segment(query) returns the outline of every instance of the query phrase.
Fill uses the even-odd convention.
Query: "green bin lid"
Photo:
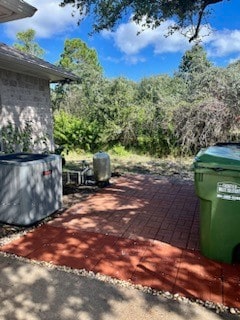
[[[240,144],[228,143],[230,144],[218,144],[214,146],[209,147],[206,149],[202,149],[196,156],[194,164],[194,168],[211,168],[217,170],[229,170],[240,171]]]

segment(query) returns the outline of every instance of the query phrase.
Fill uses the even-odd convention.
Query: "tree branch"
[[[214,4],[224,1],[222,0],[205,0],[203,3],[203,4],[199,12],[198,17],[197,25],[195,29],[195,31],[193,35],[189,40],[189,42],[191,42],[197,38],[199,34],[200,28],[202,21],[202,17],[203,19],[204,12],[207,6],[212,5],[210,4]]]
[[[205,0],[204,3],[205,7],[209,5],[218,3],[224,1],[222,0]]]

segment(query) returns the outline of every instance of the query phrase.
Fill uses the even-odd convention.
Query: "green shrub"
[[[119,156],[126,156],[130,154],[130,152],[129,151],[125,149],[125,147],[119,144],[117,145],[116,145],[112,148],[110,149],[112,150],[109,150],[111,154]]]
[[[78,149],[81,149],[85,151],[93,151],[97,148],[97,144],[99,136],[98,127],[96,121],[89,123],[86,120],[80,119],[77,117],[69,114],[63,111],[60,111],[54,115],[54,133],[55,143],[59,145],[64,147],[65,151],[70,151]]]

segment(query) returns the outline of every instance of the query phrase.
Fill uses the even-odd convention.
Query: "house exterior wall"
[[[34,131],[33,136],[34,145],[33,152],[40,152],[46,150],[46,146],[42,139],[45,138],[47,143],[47,148],[50,152],[54,150],[53,137],[53,121],[51,109],[49,84],[48,80],[9,71],[0,68],[0,128],[4,127],[10,122],[19,128],[23,128],[28,121],[30,122]]]

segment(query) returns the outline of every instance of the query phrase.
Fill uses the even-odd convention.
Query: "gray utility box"
[[[0,221],[3,223],[25,226],[33,224],[36,222],[41,220],[62,207],[62,161],[61,156],[57,155],[18,153],[16,154],[12,154],[0,156]]]

